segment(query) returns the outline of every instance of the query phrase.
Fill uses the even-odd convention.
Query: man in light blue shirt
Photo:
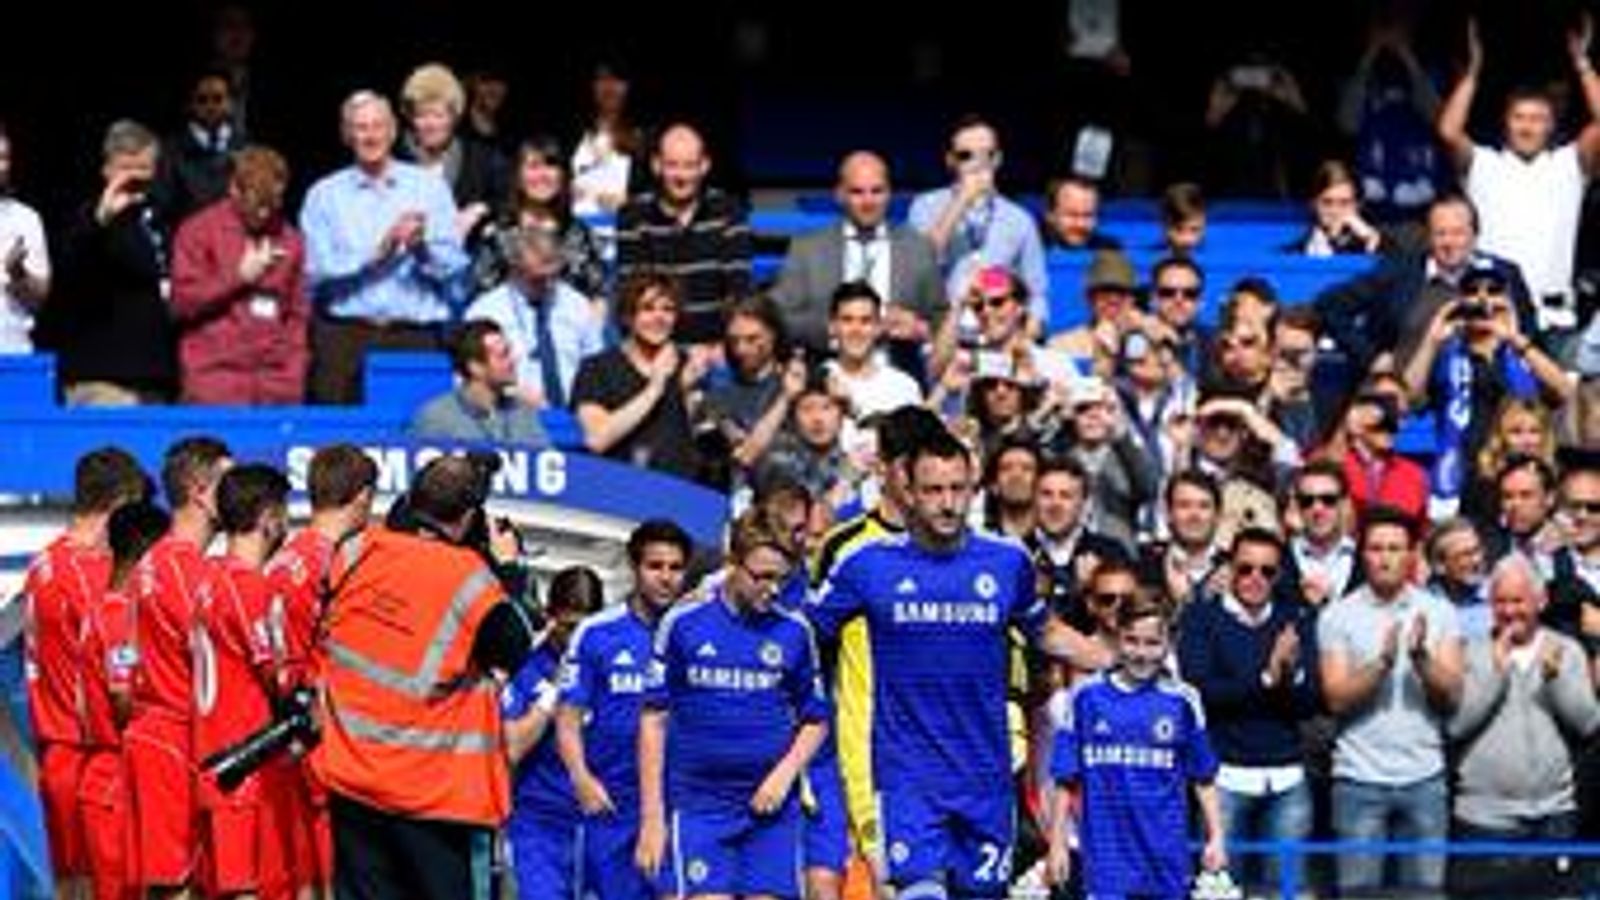
[[[534,408],[569,406],[573,381],[583,358],[603,350],[601,320],[586,297],[558,277],[562,265],[559,245],[549,230],[534,227],[518,229],[513,238],[514,277],[478,297],[467,310],[467,319],[487,319],[499,324],[510,345],[516,364],[518,393]]]
[[[998,194],[994,180],[1002,160],[997,134],[991,125],[980,118],[968,116],[959,121],[953,130],[945,161],[955,180],[951,186],[917,195],[910,209],[907,223],[928,236],[939,253],[950,298],[965,297],[974,273],[985,266],[999,265],[1017,272],[1028,286],[1031,302],[1030,311],[1042,330],[1048,323],[1048,279],[1041,239],[1032,217],[1019,205]]]
[[[342,107],[342,131],[355,163],[319,180],[307,195],[299,222],[306,241],[306,268],[310,289],[320,312],[314,331],[313,399],[327,403],[359,402],[364,352],[373,347],[400,349],[438,349],[440,329],[451,317],[451,298],[456,295],[467,261],[455,223],[456,209],[448,186],[438,174],[392,159],[397,124],[388,99],[369,91],[357,91]]]

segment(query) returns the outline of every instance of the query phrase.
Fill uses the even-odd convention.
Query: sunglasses
[[[1109,605],[1118,604],[1124,602],[1131,602],[1134,598],[1133,593],[1107,592],[1097,592],[1090,595],[1090,600],[1097,605]]]
[[[1012,302],[1013,298],[1007,294],[998,296],[976,297],[969,300],[969,306],[976,310],[986,307],[991,310],[999,310]]]
[[[1279,569],[1276,565],[1259,565],[1248,563],[1236,563],[1233,568],[1238,576],[1247,577],[1258,575],[1270,581],[1277,576]]]
[[[1155,289],[1155,293],[1158,298],[1176,298],[1194,300],[1200,298],[1201,290],[1197,287],[1179,287],[1159,286]]]
[[[963,149],[955,149],[952,153],[953,158],[962,164],[979,159],[990,161],[998,160],[1000,156],[999,150],[981,150]]]
[[[1278,352],[1278,359],[1290,367],[1298,369],[1307,367],[1312,360],[1313,350],[1309,349],[1283,349]]]
[[[1337,506],[1343,499],[1340,495],[1335,493],[1323,494],[1296,492],[1295,497],[1299,506],[1306,507],[1321,505],[1331,507]]]
[[[1565,502],[1565,506],[1569,511],[1576,512],[1580,512],[1589,515],[1600,515],[1600,500],[1587,501],[1583,500],[1573,500]]]

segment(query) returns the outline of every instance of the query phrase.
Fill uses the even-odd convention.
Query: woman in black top
[[[510,257],[505,237],[516,228],[536,227],[545,229],[558,236],[563,262],[562,279],[586,296],[599,300],[607,294],[607,271],[599,242],[590,227],[571,213],[570,178],[565,156],[556,140],[547,136],[536,136],[525,141],[519,149],[504,210],[492,226],[490,238],[482,241],[474,261],[475,288],[480,293],[496,286],[509,275]]]

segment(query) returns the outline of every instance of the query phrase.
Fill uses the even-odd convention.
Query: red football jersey
[[[125,693],[131,688],[136,652],[133,643],[134,627],[131,601],[122,590],[107,589],[97,601],[91,603],[85,617],[82,658],[85,698],[85,743],[100,748],[115,748],[122,743],[113,710],[112,693]]]
[[[83,740],[84,684],[80,665],[84,612],[109,581],[111,560],[104,550],[81,547],[64,534],[52,542],[32,563],[25,580],[26,652],[29,701],[34,732],[38,741],[78,744]]]
[[[266,569],[271,591],[269,622],[275,657],[282,685],[305,683],[321,614],[326,575],[334,543],[313,528],[306,528],[297,533],[280,549]]]
[[[198,764],[216,752],[229,748],[269,724],[273,715],[267,684],[275,666],[267,624],[269,591],[265,577],[258,571],[232,557],[218,562],[197,590],[194,635],[194,758]],[[208,779],[203,779],[200,797],[202,804],[218,803],[223,797]],[[229,798],[242,801],[252,801],[256,778],[252,777]]]
[[[192,542],[169,534],[156,543],[134,568],[127,591],[134,605],[138,662],[134,683],[134,715],[136,719],[151,712],[186,721],[191,718],[193,687],[191,641],[196,590],[212,565]]]

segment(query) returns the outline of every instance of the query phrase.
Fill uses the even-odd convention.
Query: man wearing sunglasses
[[[1314,617],[1301,602],[1274,594],[1285,555],[1281,538],[1266,529],[1246,528],[1238,533],[1231,547],[1227,590],[1192,603],[1183,614],[1178,654],[1182,677],[1200,690],[1213,743],[1222,764],[1217,777],[1226,832],[1231,840],[1301,840],[1310,833],[1312,806],[1302,759],[1300,724],[1318,711]],[[1279,876],[1274,863],[1263,873],[1235,872],[1246,883],[1276,884]]]
[[[1317,607],[1342,596],[1350,589],[1361,584],[1361,573],[1355,559],[1355,543],[1350,534],[1347,479],[1338,461],[1320,459],[1309,462],[1295,474],[1289,499],[1291,534],[1284,560],[1284,572],[1279,584],[1279,595]]]
[[[939,254],[949,297],[963,296],[975,270],[997,264],[1019,272],[1033,301],[1029,311],[1042,329],[1048,322],[1048,280],[1041,238],[1032,216],[1019,205],[999,194],[995,179],[1003,161],[998,136],[993,126],[979,116],[967,116],[956,122],[944,160],[953,178],[952,185],[916,196],[908,213],[908,224],[929,236]]]

